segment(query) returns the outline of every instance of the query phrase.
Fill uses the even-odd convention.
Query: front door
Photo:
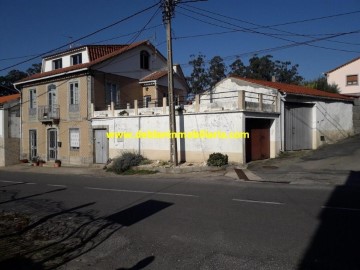
[[[29,156],[30,160],[31,160],[37,156],[37,131],[35,130],[29,130],[29,146],[30,154]]]
[[[98,130],[94,130],[95,146],[95,163],[105,164],[107,162],[108,158],[108,146],[107,135],[106,137],[107,130],[103,129],[96,129]]]
[[[49,161],[56,160],[57,158],[57,130],[55,129],[48,129],[48,159]]]

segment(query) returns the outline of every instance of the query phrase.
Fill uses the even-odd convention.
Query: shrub
[[[118,174],[122,173],[128,170],[133,166],[136,166],[140,164],[144,159],[142,155],[129,152],[124,152],[121,156],[114,158],[110,168],[108,170],[114,172]]]
[[[220,167],[228,164],[228,156],[220,153],[214,153],[209,155],[209,159],[207,161],[207,165],[210,166],[216,166]]]

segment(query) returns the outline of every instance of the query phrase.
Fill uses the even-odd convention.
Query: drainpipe
[[[20,107],[20,147],[19,160],[23,159],[22,158],[21,156],[22,152],[22,92],[17,88],[15,84],[13,84],[14,88],[20,95],[20,99],[19,103]]]
[[[283,96],[279,91],[280,99],[280,126],[281,144],[281,151],[285,151],[285,147],[284,128],[285,123],[284,108],[284,103],[286,100],[287,93],[285,91]]]

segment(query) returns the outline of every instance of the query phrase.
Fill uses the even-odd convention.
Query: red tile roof
[[[78,70],[86,68],[87,69],[97,64],[99,64],[111,58],[119,55],[127,51],[139,46],[147,43],[147,41],[142,41],[134,43],[127,45],[92,45],[86,46],[89,48],[89,52],[90,62],[59,69],[54,70],[46,72],[38,73],[23,79],[15,83],[22,83],[33,80],[47,77],[69,72]]]
[[[12,101],[17,100],[15,99],[20,99],[20,94],[12,94],[14,95],[2,96],[0,98],[0,104],[6,103]]]
[[[93,61],[97,59],[113,52],[124,48],[130,45],[90,45],[86,47],[88,47],[90,61]]]
[[[282,83],[259,80],[255,79],[245,78],[234,75],[229,77],[235,78],[252,83],[276,89],[281,92],[290,94],[306,96],[319,97],[335,99],[348,100],[353,100],[353,98],[340,94],[335,93],[331,93],[302,86]]]
[[[148,81],[157,80],[165,76],[167,76],[168,73],[167,70],[158,70],[160,71],[156,71],[146,76],[141,79],[140,78],[140,82],[144,82]]]
[[[324,73],[326,74],[330,73],[339,69],[358,60],[360,59],[360,57],[358,57],[356,58],[351,60],[331,70]]]

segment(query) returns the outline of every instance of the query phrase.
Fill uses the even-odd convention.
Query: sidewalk
[[[315,184],[338,185],[360,185],[360,135],[357,135],[343,140],[335,144],[326,145],[316,150],[312,150],[288,152],[275,159],[256,161],[249,163],[247,169],[259,176],[263,181],[280,182],[287,182],[291,184]]]
[[[224,180],[252,182],[266,182],[296,184],[307,185],[356,185],[360,186],[360,135],[356,135],[335,144],[324,146],[316,150],[297,151],[284,153],[279,158],[251,162],[245,166],[241,165],[237,166],[233,165],[226,168],[212,168],[195,164],[190,167],[178,166],[180,167],[165,167],[155,174],[133,175],[119,175],[103,170],[103,165],[86,167],[74,166],[64,166],[57,168],[47,166],[41,167],[30,166],[29,163],[16,165],[0,168],[0,171],[27,172],[32,173],[58,174],[81,175],[104,177],[131,177],[154,178],[186,178],[203,179],[216,178]]]

